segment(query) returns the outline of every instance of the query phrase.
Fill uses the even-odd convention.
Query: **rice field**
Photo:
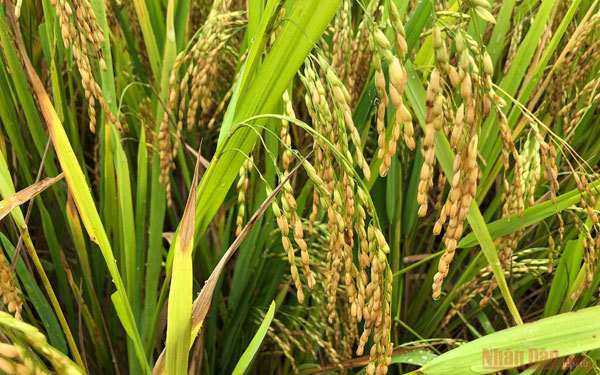
[[[235,374],[391,374],[600,374],[599,248],[600,140],[600,5],[598,0],[324,0],[2,0],[0,11],[0,374]]]

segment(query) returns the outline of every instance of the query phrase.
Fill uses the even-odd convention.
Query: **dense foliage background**
[[[542,358],[527,356],[523,362],[486,363],[485,350],[556,350],[574,373],[598,373],[600,314],[598,307],[598,196],[600,15],[597,0],[486,1],[332,0],[4,0],[0,14],[0,238],[0,291],[4,311],[0,315],[0,373],[207,374],[386,373],[454,374],[489,373],[521,366],[506,373],[564,373],[561,363],[532,366]]]

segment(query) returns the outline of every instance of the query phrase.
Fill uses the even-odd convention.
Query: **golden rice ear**
[[[242,230],[244,222],[246,210],[246,195],[248,191],[250,173],[254,165],[253,160],[253,156],[251,153],[248,160],[243,164],[238,173],[239,177],[236,187],[238,191],[238,196],[237,200],[238,206],[238,211],[236,219],[236,230],[235,232],[236,236],[239,236]]]
[[[58,1],[52,2],[59,20],[62,37],[65,48],[72,47],[75,60],[81,79],[84,95],[88,102],[89,129],[92,133],[96,133],[96,112],[95,103],[98,101],[109,121],[120,130],[120,122],[109,108],[108,104],[93,73],[93,58],[97,59],[101,70],[106,71],[107,66],[102,53],[102,47],[105,42],[104,31],[99,27],[91,6],[88,0],[74,0],[76,5],[76,11],[74,12],[68,1]],[[90,56],[89,51],[95,51],[96,56]]]
[[[0,251],[0,296],[9,313],[19,320],[21,319],[21,313],[23,302],[20,296],[21,292],[17,287],[11,270],[8,262],[4,255]]]
[[[404,37],[404,30],[398,18],[392,22],[395,29],[396,27],[397,57],[392,52],[390,42],[379,27],[375,27],[371,37],[371,48],[373,52],[373,64],[375,68],[375,83],[380,100],[377,110],[377,121],[378,145],[377,158],[381,160],[379,171],[381,177],[386,176],[391,165],[392,159],[396,154],[398,148],[397,143],[403,131],[403,136],[406,146],[411,150],[415,149],[414,128],[412,124],[412,118],[402,99],[406,83],[406,72],[400,61],[404,56],[407,49]],[[396,110],[394,123],[391,131],[387,130],[384,123],[385,111],[389,101],[385,85],[385,78],[383,73],[381,61],[382,57],[387,60],[389,67],[389,97]],[[397,13],[391,17],[398,17],[396,8],[392,11]]]

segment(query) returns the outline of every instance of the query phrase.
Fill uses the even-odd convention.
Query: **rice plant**
[[[600,374],[600,325],[598,251],[600,244],[598,211],[600,146],[600,9],[598,0],[446,1],[422,0],[3,0],[0,15],[0,373],[13,374],[423,374]]]

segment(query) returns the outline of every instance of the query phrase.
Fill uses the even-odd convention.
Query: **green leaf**
[[[391,363],[402,363],[406,364],[423,366],[435,359],[438,356],[426,350],[420,349],[415,350],[411,350],[407,352],[392,356]]]
[[[325,2],[318,0],[308,0],[301,2],[297,2],[274,44],[257,71],[256,76],[239,99],[232,124],[238,124],[255,115],[273,112],[287,86],[330,21],[342,0],[333,0]],[[257,134],[247,127],[243,127],[230,135],[230,139],[220,147],[199,184],[196,217],[196,233],[202,234],[217,211],[235,178],[240,167],[257,138]],[[235,152],[226,152],[231,150],[238,150]]]
[[[562,357],[595,349],[600,348],[600,305],[575,312],[562,314],[493,333],[463,345],[439,356],[421,368],[417,373],[426,375],[459,374],[485,374],[533,363],[539,361],[541,353],[551,353],[557,357]],[[493,358],[494,350],[514,355],[514,357],[523,359],[510,365],[499,363]]]
[[[244,375],[252,362],[262,343],[269,327],[274,316],[276,305],[273,300],[263,320],[256,333],[241,357],[233,371],[232,375]]]
[[[550,199],[524,210],[521,216],[517,214],[502,218],[486,225],[493,239],[498,238],[525,228],[528,226],[538,223],[553,215],[577,204],[581,201],[581,193],[576,188],[557,197],[555,205]],[[471,247],[476,245],[476,241],[475,234],[471,233],[461,239],[458,244],[458,247],[465,248]],[[600,186],[600,181],[595,181],[590,184],[591,191],[596,191]]]

